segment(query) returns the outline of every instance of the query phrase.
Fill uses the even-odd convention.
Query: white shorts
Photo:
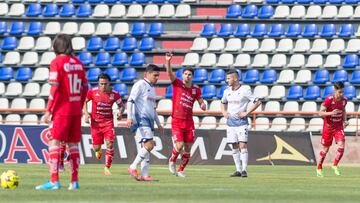
[[[240,126],[232,127],[228,126],[227,129],[227,143],[237,143],[242,142],[247,143],[248,141],[248,126]]]
[[[154,131],[149,127],[143,126],[144,127],[139,127],[136,132],[136,141],[139,143],[145,142],[149,140],[153,140],[154,135]]]

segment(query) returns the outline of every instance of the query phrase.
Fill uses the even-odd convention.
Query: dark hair
[[[226,75],[233,74],[235,73],[238,77],[239,75],[239,74],[237,70],[233,69],[229,69],[226,74]]]
[[[104,73],[100,74],[98,77],[98,81],[101,79],[108,79],[106,80],[111,81],[111,79],[109,75]]]
[[[189,67],[185,67],[182,72],[184,73],[186,71],[190,71],[194,76],[194,69]]]
[[[151,73],[152,72],[156,71],[160,71],[160,68],[157,66],[153,64],[148,64],[148,65],[145,70],[145,72]]]
[[[73,51],[72,43],[71,39],[72,40],[70,36],[65,34],[58,34],[55,38],[53,42],[53,49],[56,55],[64,54],[67,55],[72,55]]]
[[[343,89],[344,87],[344,83],[342,82],[335,82],[334,84],[334,88],[337,89]]]

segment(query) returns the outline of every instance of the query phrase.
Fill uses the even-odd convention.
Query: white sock
[[[148,172],[150,160],[150,153],[147,153],[145,157],[141,162],[141,166],[142,176],[144,177],[148,176]]]
[[[146,155],[149,153],[143,146],[138,153],[134,161],[133,162],[130,166],[130,168],[135,169],[136,169],[138,165],[139,165],[141,161],[145,159]]]
[[[242,171],[247,171],[248,159],[248,151],[246,147],[245,149],[241,149],[240,155],[242,163]]]
[[[241,172],[241,165],[240,154],[240,150],[238,149],[232,149],[232,154],[236,168],[236,172],[237,171]]]

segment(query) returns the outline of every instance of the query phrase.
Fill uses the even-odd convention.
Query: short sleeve
[[[122,106],[123,104],[123,102],[121,97],[119,93],[117,92],[115,95],[115,101],[118,106]]]
[[[323,106],[327,108],[327,109],[330,108],[331,104],[331,101],[329,97],[326,97],[323,103]]]
[[[50,84],[59,84],[60,80],[60,76],[59,74],[56,60],[53,60],[50,65],[49,75],[49,79],[48,80]]]
[[[91,91],[88,91],[86,99],[88,100],[92,100],[93,98],[93,90],[89,90]]]
[[[252,92],[249,86],[248,88],[246,88],[244,97],[245,96],[250,102],[254,103],[258,101],[260,99],[256,97]]]
[[[226,104],[228,103],[227,98],[227,90],[224,90],[224,91],[223,95],[221,99],[221,103]]]
[[[202,99],[202,95],[201,90],[200,88],[196,88],[196,100]]]
[[[136,82],[132,88],[128,99],[128,103],[129,102],[135,103],[134,102],[139,96],[142,90],[143,83],[140,81],[138,82]]]
[[[182,85],[183,84],[181,80],[177,78],[172,82],[173,86],[174,86],[178,87]]]

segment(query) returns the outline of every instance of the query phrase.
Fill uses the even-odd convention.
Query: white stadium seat
[[[311,118],[309,122],[309,125],[307,129],[305,130],[310,131],[321,131],[323,126],[323,118]]]
[[[7,52],[4,57],[3,64],[6,65],[15,65],[20,63],[20,53],[15,51],[9,51],[11,52]]]
[[[115,4],[117,5],[113,5],[111,8],[110,12],[109,17],[114,18],[121,18],[125,16],[126,12],[126,10],[125,5],[121,4]]]
[[[209,111],[221,111],[221,100],[214,100],[210,103],[209,107]]]
[[[63,33],[69,35],[73,35],[77,33],[78,33],[79,29],[78,31],[79,27],[78,29],[78,23],[76,22],[66,22],[63,26],[61,33]]]
[[[193,116],[193,118],[195,129],[198,129],[200,126],[200,120],[198,116]]]
[[[293,50],[293,43],[292,39],[286,38],[285,39],[281,39],[279,42],[278,46],[276,50],[276,52],[289,52]]]
[[[250,58],[251,58],[249,54],[241,54],[237,55],[237,56],[235,60],[234,66],[237,67],[246,67],[250,65],[251,63]]]
[[[8,16],[17,17],[23,16],[25,12],[25,5],[22,3],[14,3],[16,4],[12,4],[9,10],[8,15]]]
[[[91,22],[85,22],[81,24],[79,30],[78,34],[81,35],[91,35],[95,33],[95,24]]]
[[[290,14],[290,10],[289,6],[285,5],[279,5],[281,6],[277,6],[274,13],[273,18],[278,19],[283,19],[287,18]]]
[[[21,64],[22,65],[28,65],[32,66],[37,64],[38,62],[38,53],[36,52],[26,52],[23,56],[23,58]]]
[[[185,56],[184,60],[182,64],[184,66],[196,66],[199,62],[199,54],[195,53],[187,53]]]
[[[144,12],[142,17],[147,18],[154,18],[158,16],[159,14],[159,9],[158,5],[154,4],[147,4],[144,9]]]
[[[42,36],[37,39],[36,44],[34,49],[38,51],[41,51],[51,49],[52,44],[51,43],[51,39],[50,37],[46,37]]]
[[[25,85],[24,90],[22,96],[35,96],[39,94],[40,92],[40,87],[39,83],[30,82]]]
[[[350,18],[354,15],[354,10],[353,6],[349,5],[344,5],[340,7],[339,10],[337,17],[337,18],[341,19],[345,19]]]
[[[360,18],[360,6],[358,6],[355,8],[354,15],[352,16],[355,20],[356,19]]]
[[[204,53],[206,54],[202,55],[201,60],[199,64],[199,66],[207,66],[205,67],[214,66],[216,63],[216,55],[213,53]]]
[[[273,52],[276,48],[276,43],[275,39],[264,39],[261,43],[261,45],[259,49],[259,52]]]
[[[142,16],[143,14],[143,9],[141,5],[139,4],[133,4],[129,6],[127,12],[126,17],[133,18],[138,18]]]
[[[255,38],[249,38],[251,39],[246,39],[244,43],[242,51],[245,52],[254,52],[258,50],[259,48],[259,40]]]
[[[341,64],[341,59],[340,55],[336,54],[332,54],[328,55],[323,66],[325,68],[336,68],[340,66]]]
[[[21,119],[19,114],[8,114],[5,119],[5,124],[12,124],[17,125],[21,124]]]
[[[289,16],[290,19],[300,19],[304,18],[305,14],[306,14],[306,10],[304,6],[302,5],[296,5],[292,7],[291,12]]]
[[[163,5],[162,5],[160,9],[159,16],[161,18],[170,18],[174,16],[175,14],[175,9],[174,5],[170,4],[165,4]]]
[[[8,109],[9,107],[9,100],[6,98],[0,98],[0,109]]]
[[[342,52],[345,48],[345,41],[342,39],[335,39],[331,40],[328,50],[328,52],[333,53],[338,53]]]
[[[208,45],[208,42],[206,38],[202,37],[197,37],[199,38],[195,38],[193,42],[192,47],[191,46],[190,50],[195,51],[205,51],[203,50],[207,49]]]
[[[61,27],[59,22],[48,22],[45,27],[45,28],[43,32],[44,35],[55,35],[61,32]]]
[[[234,62],[234,58],[232,54],[226,53],[225,54],[221,54],[219,57],[218,62],[216,65],[218,67],[225,67],[232,66]]]
[[[315,39],[312,45],[312,49],[311,47],[310,52],[314,53],[315,52],[325,52],[327,49],[327,40],[325,39]]]
[[[256,118],[255,122],[256,124],[253,129],[256,131],[261,131],[268,130],[269,128],[270,123],[268,118],[264,117],[260,117]]]
[[[32,125],[36,124],[35,125],[39,123],[38,116],[35,114],[27,114],[23,117],[22,122],[23,124],[28,125]]]
[[[217,37],[212,39],[211,40],[210,42],[207,50],[210,51],[221,51],[223,50],[225,46],[225,42],[224,38],[221,38]]]
[[[125,35],[129,33],[129,27],[128,23],[124,22],[118,22],[120,23],[116,23],[114,26],[113,33],[111,34],[116,35]]]
[[[191,16],[191,9],[190,5],[186,4],[179,4],[176,9],[175,16],[177,18],[186,18]]]
[[[48,96],[50,92],[50,87],[51,87],[49,83],[46,83],[42,85],[41,90],[39,96]]]
[[[305,64],[305,56],[301,54],[296,54],[292,55],[289,61],[289,65],[288,63],[287,67],[292,68],[299,68],[304,66]]]
[[[287,58],[285,54],[277,54],[273,55],[271,62],[269,65],[270,69],[272,67],[285,67],[287,62]]]
[[[279,75],[279,77],[277,81],[277,83],[290,83],[294,81],[294,71],[292,70],[286,69],[288,70],[282,70]]]
[[[0,95],[4,94],[5,92],[5,84],[2,82],[0,82]]]
[[[112,32],[112,27],[111,23],[107,22],[102,22],[98,24],[97,27],[96,32],[95,30],[95,35],[110,35]]]
[[[45,109],[46,107],[45,100],[41,98],[35,98],[31,100],[29,105],[29,109]]]
[[[171,111],[172,107],[172,100],[170,99],[163,99],[159,100],[157,108],[158,111]]]
[[[295,44],[294,50],[292,51],[297,52],[306,52],[310,50],[310,40],[308,39],[298,39]]]
[[[227,42],[224,51],[229,52],[236,52],[240,50],[241,50],[242,46],[242,42],[241,39],[237,38],[230,38]]]
[[[202,111],[198,102],[196,101],[194,102],[193,111]],[[205,99],[204,102],[207,108],[208,108],[208,103]]]
[[[296,77],[294,81],[296,83],[307,83],[312,81],[312,75],[310,70],[300,70],[299,72],[298,70]]]
[[[310,55],[306,64],[305,63],[305,67],[309,68],[313,68],[320,67],[323,65],[323,59],[322,55],[318,54],[312,54],[314,55]]]
[[[170,116],[166,119],[166,123],[164,124],[164,128],[169,129],[171,129],[172,125],[171,126],[172,117]]]
[[[41,68],[36,68],[34,72],[34,74],[32,80],[35,81],[44,81],[48,80],[49,70],[50,69],[46,68],[40,67]]]
[[[75,51],[79,51],[85,49],[86,45],[86,41],[84,37],[73,37],[72,40],[72,44],[73,48]]]
[[[205,116],[201,121],[201,123],[199,129],[216,129],[217,125],[216,118],[213,116]]]
[[[267,54],[256,54],[253,59],[253,64],[252,62],[251,66],[257,68],[261,67],[262,68],[268,65],[269,63],[269,59]]]
[[[350,39],[347,44],[347,46],[345,50],[345,52],[359,52],[360,50],[360,39]]]
[[[264,85],[258,85],[256,86],[255,87],[253,93],[256,97],[260,98],[264,98],[268,97],[269,93],[269,89],[268,86]]]
[[[276,85],[272,87],[270,91],[270,94],[268,98],[271,99],[280,99],[284,97],[285,97],[285,87],[281,85]]]
[[[270,126],[269,132],[270,131],[285,131],[287,128],[287,122],[285,118],[283,117],[277,117],[272,120],[271,128]]]
[[[293,131],[295,132],[304,131],[306,127],[305,123],[305,119],[303,118],[295,118],[291,119],[289,127],[287,130],[288,131]]]
[[[316,112],[317,110],[317,106],[316,102],[312,101],[307,101],[303,103],[302,106],[301,111],[304,112]]]
[[[352,118],[348,120],[349,124],[344,130],[346,132],[356,132],[356,123],[357,122],[359,126],[360,124],[360,120],[359,118],[356,122],[356,119],[357,118]],[[359,127],[358,130],[360,129]]]
[[[288,101],[286,102],[285,103],[283,109],[284,112],[288,112],[293,111],[291,112],[298,111],[299,111],[299,103],[296,101]]]
[[[17,48],[19,50],[32,50],[30,49],[34,48],[35,44],[35,41],[33,37],[27,36],[26,37],[22,37],[20,40],[19,44]]]
[[[354,102],[350,101],[348,101],[345,107],[346,112],[355,112],[355,106]]]
[[[41,59],[39,63],[41,65],[48,65],[46,66],[50,65],[51,61],[54,59],[55,59],[56,56],[54,52],[44,52],[42,55]]]
[[[280,103],[277,101],[269,101],[267,102],[266,103],[264,109],[264,111],[270,112],[271,111],[280,111]]]
[[[104,4],[97,4],[94,8],[93,12],[92,17],[99,18],[104,18],[108,16],[109,14],[109,9],[108,5]]]
[[[9,10],[8,4],[6,3],[0,3],[0,16],[6,16],[8,14]]]
[[[303,17],[306,19],[315,19],[320,18],[321,14],[322,14],[322,10],[320,6],[318,5],[312,5],[308,7],[306,15]]]
[[[323,11],[321,17],[321,18],[326,19],[331,19],[336,17],[337,15],[337,7],[334,5],[327,5],[329,6],[325,6],[323,9]]]
[[[10,108],[13,109],[26,109],[27,107],[27,103],[26,99],[22,98],[16,98],[12,100]]]

